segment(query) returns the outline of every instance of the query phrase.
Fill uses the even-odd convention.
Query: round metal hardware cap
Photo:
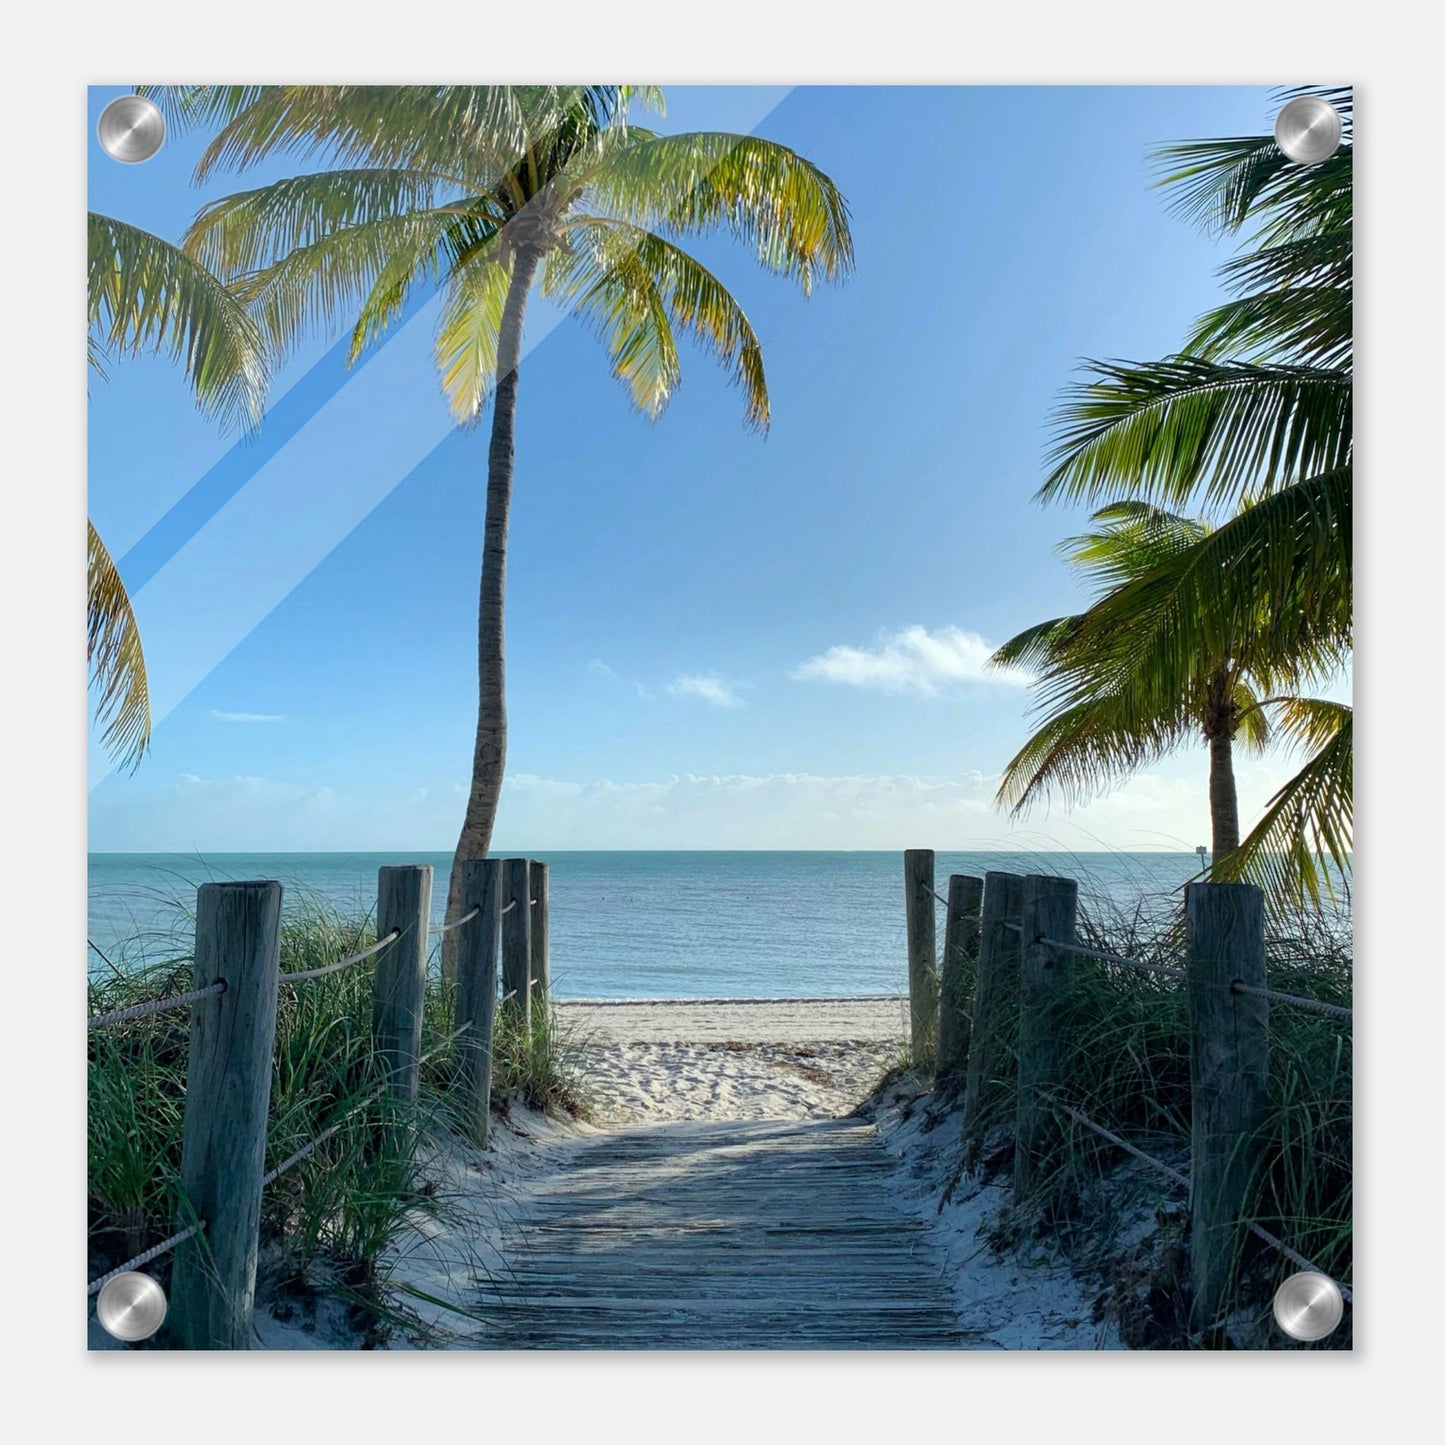
[[[1333,154],[1339,147],[1342,137],[1342,121],[1338,111],[1319,96],[1298,96],[1283,106],[1276,118],[1274,132],[1278,146],[1290,160],[1302,165],[1318,164]]]
[[[167,1310],[166,1296],[160,1285],[151,1277],[137,1271],[128,1271],[109,1280],[98,1293],[96,1302],[97,1318],[104,1329],[115,1338],[129,1342],[138,1342],[153,1335],[164,1321]]]
[[[162,147],[166,131],[165,120],[159,108],[152,101],[137,95],[126,95],[116,99],[104,108],[97,125],[97,136],[102,147],[113,159],[128,164],[144,163]]]
[[[1290,1275],[1281,1285],[1274,1298],[1273,1311],[1277,1323],[1282,1330],[1296,1340],[1311,1342],[1325,1338],[1339,1325],[1343,1316],[1344,1302],[1339,1286],[1327,1276],[1310,1270]]]

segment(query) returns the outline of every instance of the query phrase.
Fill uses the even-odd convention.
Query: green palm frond
[[[348,355],[348,365],[402,315],[414,288],[425,279],[454,275],[464,265],[492,259],[500,229],[490,217],[458,207],[448,207],[435,214],[419,213],[413,219],[415,234],[393,245],[357,312]]]
[[[567,306],[576,317],[588,324],[608,353],[613,376],[627,388],[635,407],[650,419],[657,419],[681,379],[681,365],[672,318],[659,287],[634,246],[610,246],[607,231],[592,218],[571,221],[567,233],[568,245],[548,258],[542,293]]]
[[[87,365],[89,370],[93,372],[102,380],[108,380],[108,375],[105,364],[108,358],[105,349],[93,334],[87,337]]]
[[[684,331],[717,356],[745,395],[748,421],[765,431],[770,415],[761,346],[742,308],[710,271],[669,241],[630,223],[587,215],[567,224],[568,248],[549,259],[543,290],[590,322],[609,353],[614,375],[627,386],[637,408],[651,419],[658,417],[681,378],[674,330]]]
[[[1266,290],[1321,286],[1350,289],[1353,282],[1353,237],[1351,227],[1310,234],[1279,243],[1243,251],[1220,266],[1219,275],[1228,292],[1238,296]]]
[[[1268,694],[1331,670],[1345,650],[1326,625],[1305,640],[1304,604],[1319,581],[1315,557],[1300,538],[1302,489],[1292,488],[1274,495],[1217,529],[1136,501],[1117,504],[1095,515],[1095,529],[1069,541],[1063,549],[1102,593],[1084,613],[1039,623],[1005,643],[990,659],[994,667],[1024,666],[1035,673],[1035,712],[1042,718],[1032,738],[1006,768],[998,799],[1018,812],[1046,794],[1077,804],[1190,738],[1200,738],[1215,709],[1227,702],[1235,719],[1233,735],[1248,751],[1261,751],[1272,739]],[[1283,652],[1261,602],[1277,601],[1292,633]],[[1335,542],[1329,524],[1312,534],[1314,547],[1332,558]],[[1275,596],[1259,581],[1261,572],[1274,574]]]
[[[446,276],[453,253],[484,244],[488,234],[480,223],[469,224],[446,210],[432,210],[375,220],[330,233],[235,283],[235,290],[255,318],[274,357],[286,357],[308,336],[327,335],[338,316],[354,313],[349,361],[354,361],[366,344],[397,318],[416,284]]]
[[[199,184],[221,170],[243,171],[273,157],[324,158],[335,167],[392,168],[450,174],[453,166],[490,179],[521,155],[526,136],[526,120],[518,93],[511,87],[336,86],[284,85],[263,88],[253,101],[237,110],[204,151],[194,174]]]
[[[1160,567],[1166,566],[1197,544],[1210,530],[1201,520],[1183,517],[1142,501],[1126,500],[1099,510],[1092,515],[1096,530],[1066,539],[1056,550],[1073,564],[1085,570],[1099,593],[1105,594]]]
[[[1286,359],[1292,363],[1316,369],[1342,370],[1351,366],[1353,347],[1353,306],[1351,290],[1336,285],[1327,284],[1266,290],[1227,302],[1201,317],[1185,341],[1188,352],[1210,361],[1233,357],[1243,360]]]
[[[111,557],[93,524],[88,521],[87,655],[93,689],[96,693],[95,718],[102,730],[101,742],[116,762],[137,768],[149,745],[151,722],[147,675],[139,631],[127,591]]]
[[[1088,802],[1124,782],[1133,773],[1160,760],[1192,734],[1192,721],[1180,713],[1172,718],[1149,718],[1132,710],[1128,697],[1104,696],[1088,685],[1080,687],[1075,701],[1057,704],[1003,771],[996,800],[1018,818],[1046,797],[1060,799],[1067,808]]]
[[[455,418],[462,424],[477,420],[496,382],[498,349],[503,315],[514,264],[513,252],[498,248],[494,252],[481,255],[452,276],[446,292],[436,335],[436,361],[445,393]]]
[[[725,133],[699,132],[655,137],[612,150],[576,180],[585,187],[586,208],[666,235],[683,236],[725,231],[752,248],[765,268],[797,280],[807,294],[816,279],[839,280],[851,272],[853,255],[846,202],[834,182],[817,167],[783,145],[753,136]]]
[[[1127,675],[1136,689],[1146,687],[1159,708],[1194,692],[1220,659],[1227,658],[1270,691],[1294,690],[1335,670],[1348,655],[1352,637],[1352,490],[1348,469],[1338,469],[1268,496],[1162,561],[1138,552],[1142,564],[1134,576],[1117,566],[1108,573],[1114,586],[1079,619],[1074,638],[1077,653],[1090,658],[1100,685],[1116,688]]]
[[[1344,144],[1333,156],[1316,166],[1297,166],[1280,151],[1272,135],[1196,142],[1164,148],[1156,157],[1162,173],[1157,183],[1173,190],[1173,210],[1213,234],[1228,234],[1254,223],[1256,240],[1273,244],[1289,238],[1348,225],[1352,215],[1352,145]]]
[[[623,111],[630,105],[635,105],[660,117],[666,117],[666,103],[663,87],[643,85],[624,85],[616,87],[618,94],[618,108]]]
[[[1208,531],[1202,524],[1132,501],[1095,515],[1095,529],[1065,543],[1062,550],[1103,590],[1103,596],[1086,613],[1052,619],[1021,632],[992,654],[991,667],[1024,667],[1035,674],[1035,711],[1042,719],[1032,737],[1005,768],[997,797],[1018,815],[1043,796],[1059,796],[1070,806],[1100,793],[1161,756],[1199,729],[1196,696],[1214,683],[1217,666],[1195,667],[1185,687],[1161,700],[1146,651],[1133,638],[1152,621],[1146,613],[1116,607],[1109,628],[1095,625],[1096,609],[1111,602],[1140,577],[1151,576],[1191,550]]]
[[[1335,896],[1335,876],[1348,878],[1352,866],[1353,712],[1347,705],[1309,697],[1282,701],[1276,709],[1275,728],[1313,751],[1299,771],[1272,797],[1261,818],[1235,852],[1218,861],[1210,875],[1219,881],[1251,881],[1260,885],[1271,900],[1319,903]]]
[[[1258,237],[1272,240],[1347,224],[1352,211],[1352,94],[1348,88],[1297,87],[1279,93],[1280,103],[1303,94],[1317,94],[1341,112],[1344,142],[1335,155],[1317,166],[1297,166],[1279,149],[1272,134],[1187,142],[1160,147],[1153,156],[1159,185],[1171,190],[1174,211],[1215,233],[1236,232],[1250,224],[1259,225]]]
[[[456,195],[458,188],[430,173],[391,168],[356,168],[303,174],[212,201],[201,208],[181,243],[188,254],[219,276],[231,280],[265,269],[299,248],[310,248],[340,231],[363,227],[374,222],[408,218],[419,210],[428,212]]]
[[[260,331],[237,297],[190,255],[146,231],[92,211],[88,217],[88,325],[94,344],[111,355],[167,351],[182,363],[202,406],[226,425],[247,425],[259,420],[268,382],[268,364]]]
[[[1241,745],[1248,753],[1260,754],[1272,743],[1274,735],[1268,711],[1256,687],[1246,678],[1240,678],[1234,684],[1231,700],[1239,720],[1235,739],[1236,745]]]
[[[219,170],[242,171],[277,156],[324,160],[329,166],[403,169],[450,177],[467,190],[506,189],[510,176],[520,182],[529,172],[534,181],[555,159],[555,138],[588,134],[621,121],[627,104],[636,100],[654,109],[661,94],[653,88],[606,86],[285,86],[263,87],[250,102],[237,108],[198,162],[195,179],[203,182]]]
[[[137,85],[135,92],[153,101],[163,113],[169,133],[179,135],[198,129],[207,129],[227,123],[244,110],[257,103],[270,87],[256,86],[195,85],[191,86],[167,85]]]
[[[1090,499],[1121,492],[1176,505],[1200,491],[1209,503],[1229,503],[1246,494],[1259,495],[1304,477],[1348,464],[1352,442],[1352,382],[1347,373],[1321,367],[1217,361],[1178,355],[1155,363],[1091,363],[1095,378],[1072,388],[1059,417],[1049,476],[1037,495],[1044,500]]]
[[[996,649],[988,661],[988,666],[994,670],[1020,669],[1031,672],[1052,665],[1076,633],[1082,619],[1077,614],[1048,620],[1022,631]]]

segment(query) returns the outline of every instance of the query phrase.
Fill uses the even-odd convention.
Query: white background
[[[549,1440],[922,1440],[1263,1439],[1277,1430],[1338,1440],[1381,1426],[1431,1389],[1439,1311],[1438,1035],[1442,1032],[1438,862],[1440,484],[1439,411],[1442,98],[1438,24],[1420,4],[1048,3],[948,10],[903,0],[868,7],[757,0],[705,7],[643,0],[624,5],[338,5],[266,0],[223,6],[141,0],[133,6],[29,5],[8,20],[3,126],[3,376],[0,724],[5,756],[0,778],[0,958],[4,965],[5,1173],[0,1320],[14,1438],[250,1440],[260,1435]],[[1353,83],[1357,86],[1360,409],[1359,755],[1357,1309],[1355,1354],[1046,1356],[245,1356],[84,1353],[84,1059],[80,1031],[85,869],[83,174],[86,85],[162,81],[558,81],[608,77],[674,83]]]

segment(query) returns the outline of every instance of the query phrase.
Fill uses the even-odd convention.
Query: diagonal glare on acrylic
[[[372,348],[368,365],[356,369],[337,390],[315,387],[316,410],[281,444],[258,453],[254,473],[238,487],[212,468],[170,512],[177,517],[202,514],[207,518],[162,565],[148,554],[150,533],[138,544],[136,561],[154,570],[131,596],[147,644],[153,726],[159,726],[374,510],[448,439],[457,425],[437,391],[432,341],[443,299],[435,294]],[[747,110],[731,118],[730,130],[751,135],[793,89],[782,85],[749,93]],[[537,296],[528,319],[522,355],[532,353],[569,313]],[[375,444],[340,477],[330,454],[332,437],[365,433]],[[92,792],[115,768],[91,734],[88,789]],[[334,348],[312,371],[336,362]],[[232,490],[217,508],[217,491]]]

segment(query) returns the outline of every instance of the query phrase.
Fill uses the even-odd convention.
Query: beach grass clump
[[[578,1026],[564,1022],[551,998],[534,1003],[529,1023],[517,1012],[503,1008],[498,1014],[494,1038],[493,1099],[499,1102],[519,1097],[533,1109],[587,1119],[592,1113],[591,1097],[579,1059],[587,1043]]]
[[[1073,960],[1073,987],[1066,1030],[1067,1054],[1055,1112],[1059,1146],[1029,1198],[998,1223],[994,1241],[1003,1246],[1027,1237],[1056,1241],[1080,1265],[1111,1285],[1108,1308],[1134,1317],[1120,1320],[1127,1340],[1143,1346],[1179,1348],[1202,1343],[1188,1334],[1187,1200],[1176,1184],[1078,1122],[1061,1105],[1068,1105],[1187,1177],[1191,1118],[1189,1013],[1186,989],[1177,979],[1079,956]],[[1271,1005],[1269,1101],[1252,1148],[1259,1162],[1243,1217],[1284,1241],[1344,1285],[1352,1284],[1352,1040],[1350,1024],[1275,1002]],[[1348,913],[1272,915],[1266,932],[1267,971],[1272,988],[1348,1006],[1352,987],[1352,940]],[[1270,1320],[1270,1302],[1280,1282],[1299,1267],[1257,1237],[1244,1234],[1225,1311],[1232,1341],[1254,1347],[1293,1347]],[[1086,946],[1176,968],[1185,964],[1182,917],[1095,904],[1081,906],[1076,934]],[[1348,1348],[1351,1336],[1347,1323],[1315,1348]],[[989,1150],[992,1168],[1011,1157],[1011,1147]],[[999,1122],[1008,1122],[1017,1088],[1011,1086]]]
[[[309,1279],[336,1283],[389,1318],[383,1299],[385,1264],[392,1245],[416,1223],[445,1214],[449,1204],[427,1164],[429,1154],[450,1127],[454,1053],[443,1045],[453,1021],[451,989],[435,976],[428,981],[422,1051],[441,1050],[423,1066],[417,1100],[392,1098],[373,1040],[373,960],[279,988],[265,1167],[273,1169],[323,1135],[319,1146],[267,1186],[262,1202],[261,1247],[266,1269],[295,1293],[304,1293]],[[88,1230],[92,1278],[171,1235],[176,1225],[189,1033],[189,1010],[180,1008],[93,1032],[88,1035]],[[525,1043],[499,1026],[493,1108],[519,1095],[530,1105],[564,1113],[584,1106],[573,1042],[550,1008],[541,1009]],[[371,919],[343,916],[316,898],[303,896],[289,907],[281,929],[280,966],[284,975],[327,965],[376,941]],[[89,984],[88,1011],[92,1016],[189,989],[188,917],[178,913],[175,942],[160,963],[97,974]],[[164,1277],[171,1263],[167,1255],[148,1267]]]

